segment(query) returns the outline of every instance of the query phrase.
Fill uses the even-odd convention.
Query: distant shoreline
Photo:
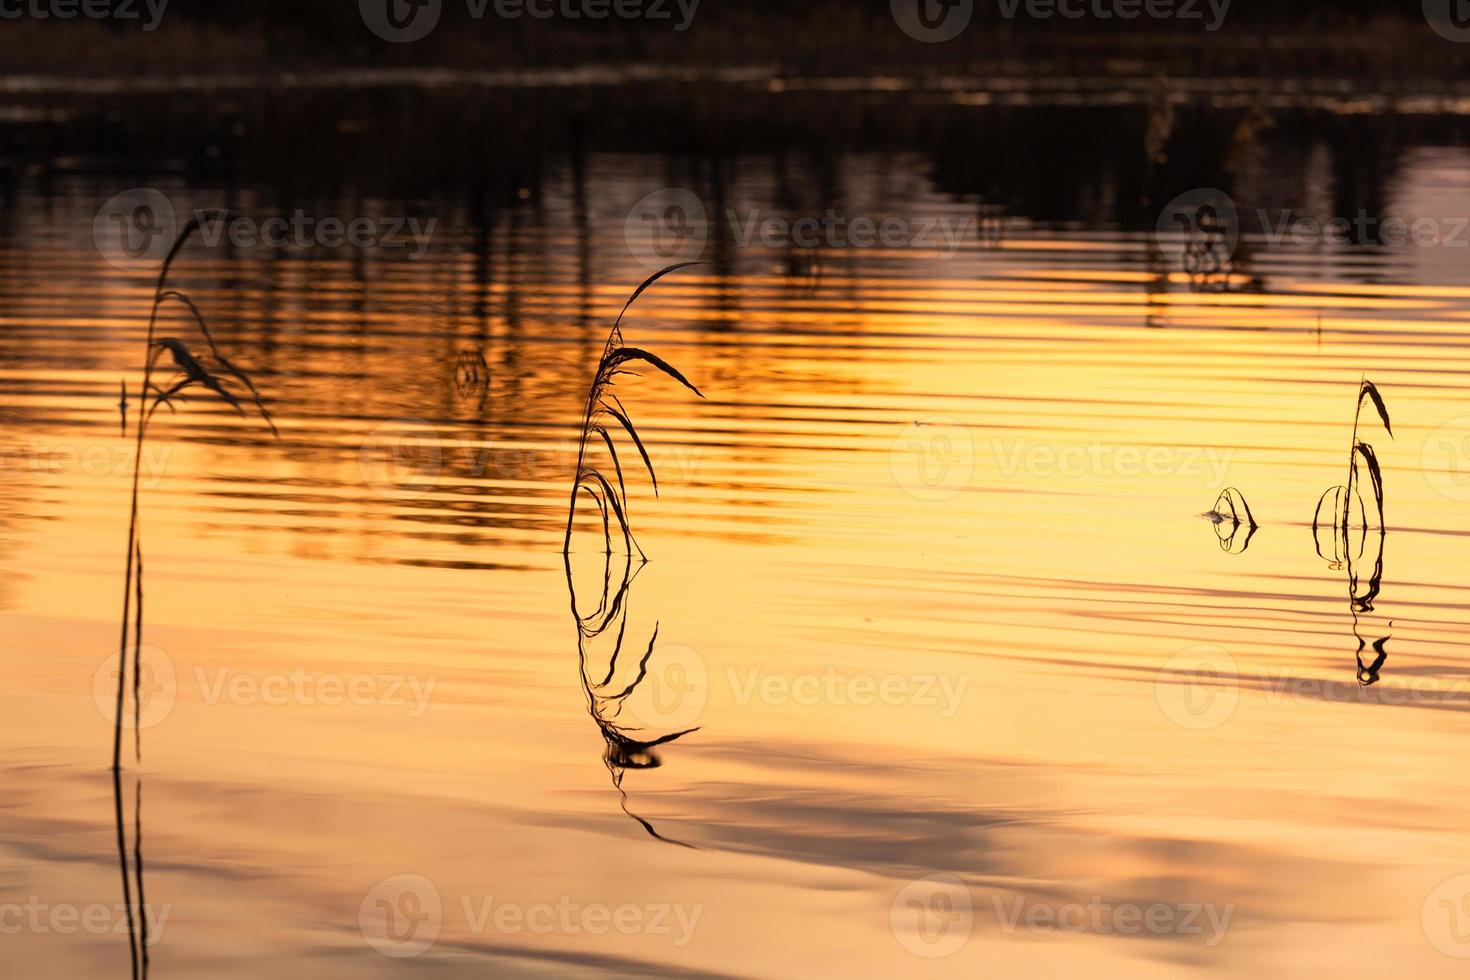
[[[1121,75],[985,74],[916,72],[853,76],[811,76],[785,73],[775,65],[710,67],[606,64],[594,66],[483,70],[432,68],[323,69],[299,71],[222,71],[122,77],[0,73],[0,94],[15,97],[184,95],[235,92],[345,92],[392,89],[448,94],[458,92],[608,88],[673,83],[751,90],[766,95],[908,95],[931,103],[982,106],[1122,106],[1168,102],[1217,108],[1311,109],[1348,114],[1470,114],[1470,79],[1451,83],[1407,78],[1388,83],[1341,77],[1182,77],[1170,75]]]

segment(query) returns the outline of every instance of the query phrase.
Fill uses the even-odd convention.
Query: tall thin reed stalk
[[[174,398],[183,400],[185,391],[203,387],[232,406],[243,417],[247,416],[239,397],[227,389],[226,382],[242,385],[260,416],[278,439],[279,433],[251,379],[220,352],[203,314],[186,293],[165,287],[172,264],[190,236],[200,228],[197,220],[191,220],[177,237],[164,260],[157,280],[147,327],[143,376],[135,441],[123,603],[119,648],[119,670],[112,763],[113,772],[120,770],[128,668],[128,630],[131,616],[133,627],[132,683],[134,707],[135,760],[140,760],[141,700],[141,645],[143,621],[143,555],[139,522],[140,476],[148,425],[160,406],[175,412]],[[171,300],[185,308],[208,346],[210,361],[219,366],[215,374],[177,337],[155,338],[160,307]],[[162,386],[153,380],[159,357],[167,351],[177,372]],[[120,405],[123,429],[126,434],[127,386],[124,380]]]

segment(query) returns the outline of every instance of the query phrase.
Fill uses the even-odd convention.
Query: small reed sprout
[[[1241,554],[1248,548],[1251,538],[1259,527],[1242,492],[1234,487],[1228,487],[1220,492],[1212,509],[1202,515],[1213,523],[1221,549],[1231,554]]]

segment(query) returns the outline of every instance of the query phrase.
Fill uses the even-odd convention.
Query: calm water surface
[[[456,184],[406,195],[282,182],[264,152],[146,172],[105,147],[41,147],[35,118],[11,124],[0,218],[0,587],[3,894],[28,907],[105,905],[108,928],[28,928],[3,940],[14,975],[128,976],[114,785],[106,766],[132,454],[117,417],[120,381],[136,386],[157,258],[129,263],[93,242],[98,207],[127,188],[152,188],[177,209],[436,218],[427,250],[188,245],[171,276],[206,312],[228,356],[253,373],[281,434],[199,397],[155,422],[142,476],[149,655],[141,760],[122,777],[123,840],[144,857],[152,976],[899,976],[1462,975],[1454,877],[1470,871],[1470,663],[1465,657],[1470,521],[1470,284],[1463,247],[1274,245],[1249,229],[1230,269],[1200,282],[1159,251],[1150,227],[1163,192],[1136,206],[1139,160],[1095,161],[1086,138],[1039,121],[977,158],[936,134],[876,153],[762,145],[748,152],[583,152],[550,145],[492,201]],[[1241,211],[1292,206],[1304,214],[1470,215],[1469,155],[1449,123],[1403,122],[1366,165],[1358,148],[1375,144],[1375,117],[1281,117],[1227,169],[1228,138],[1168,190],[1228,181]],[[584,398],[613,317],[652,266],[702,256],[643,295],[623,321],[624,339],[676,365],[704,399],[650,370],[617,386],[660,477],[656,497],[632,450],[622,453],[630,520],[648,564],[606,562],[590,511],[561,557]],[[1379,542],[1349,569],[1318,557],[1310,524],[1319,495],[1345,478],[1356,392],[1365,372],[1384,394],[1394,435],[1363,417],[1385,482],[1381,592],[1354,615],[1349,574],[1366,589]],[[822,215],[828,210],[920,225],[977,221],[959,247],[742,244],[728,217]],[[653,737],[698,729],[650,750],[619,754],[603,737],[584,681],[602,682],[620,629],[616,690],[637,679],[620,719]],[[688,187],[704,205],[655,256],[637,202],[665,187]],[[1208,512],[1227,485],[1242,491],[1260,528],[1222,546]],[[574,615],[596,605],[608,570],[626,622],[585,638]],[[1140,931],[1120,910],[1158,907],[1174,926]],[[1011,124],[986,115],[959,121],[1005,134]],[[184,336],[190,324],[170,311],[162,331]]]

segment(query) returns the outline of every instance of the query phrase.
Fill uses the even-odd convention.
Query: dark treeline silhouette
[[[636,85],[571,91],[562,89],[486,90],[452,95],[393,86],[346,92],[300,92],[285,100],[269,92],[112,95],[91,100],[59,95],[39,100],[67,106],[70,124],[58,126],[43,114],[0,125],[0,202],[24,188],[46,196],[53,159],[98,158],[141,176],[167,158],[182,177],[228,207],[244,174],[282,210],[341,197],[344,169],[350,166],[354,192],[396,198],[449,199],[477,214],[538,205],[549,165],[595,152],[668,153],[685,160],[669,179],[718,203],[738,176],[741,158],[779,157],[804,176],[792,190],[794,207],[830,207],[844,154],[922,153],[936,189],[953,197],[976,196],[1032,221],[1152,227],[1159,205],[1191,187],[1218,186],[1235,193],[1222,169],[1249,109],[1182,105],[1174,113],[1162,160],[1147,167],[1144,148],[1149,119],[1147,106],[971,106],[912,101],[904,92],[853,99],[839,94],[765,92],[738,86],[651,88]],[[1405,145],[1462,145],[1466,135],[1455,116],[1411,115],[1366,116],[1307,109],[1274,111],[1253,139],[1260,161],[1237,166],[1244,174],[1261,165],[1292,177],[1239,195],[1243,221],[1254,222],[1257,208],[1282,209],[1301,205],[1293,191],[1314,167],[1328,166],[1335,214],[1382,213]]]
[[[703,0],[691,9],[687,0],[642,0],[664,16],[592,18],[561,13],[567,5],[580,10],[582,0],[529,0],[551,16],[502,16],[495,0],[413,0],[439,6],[437,26],[414,43],[392,43],[367,30],[359,4],[345,0],[260,0],[254,3],[172,0],[154,30],[140,31],[138,20],[41,20],[31,17],[8,21],[0,42],[8,72],[67,68],[95,74],[197,70],[288,70],[321,67],[413,67],[493,70],[606,63],[697,66],[762,65],[797,74],[865,74],[962,65],[1100,74],[1137,69],[1195,75],[1233,74],[1371,76],[1387,71],[1420,75],[1462,73],[1466,53],[1428,29],[1418,3],[1234,0],[1216,31],[1204,28],[1214,18],[1207,0],[1189,0],[1189,18],[1036,17],[1006,0],[976,0],[965,31],[944,44],[919,43],[898,29],[888,0],[740,0]],[[379,0],[404,18],[417,8],[404,0]],[[1090,9],[1099,0],[1066,0]]]

